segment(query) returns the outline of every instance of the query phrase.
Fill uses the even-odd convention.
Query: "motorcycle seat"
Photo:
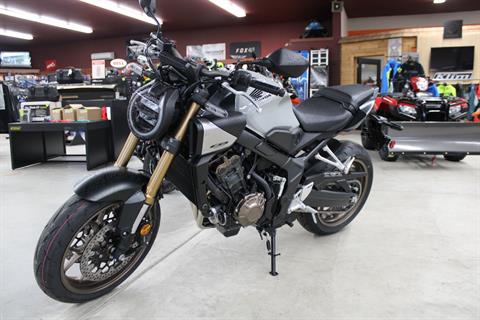
[[[294,112],[303,129],[308,132],[321,132],[338,131],[346,127],[354,117],[360,106],[365,103],[374,98],[374,89],[370,87],[362,85],[346,85],[344,86],[338,86],[323,88],[316,92],[314,96],[306,100],[296,107],[294,107]]]

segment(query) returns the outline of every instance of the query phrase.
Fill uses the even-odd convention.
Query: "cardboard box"
[[[77,120],[80,121],[97,121],[102,120],[102,115],[101,108],[97,107],[83,107],[85,108],[77,109]]]
[[[66,105],[63,110],[63,120],[68,121],[77,121],[78,111],[79,109],[83,108],[83,105],[79,104],[69,104],[71,105]]]
[[[54,108],[56,109],[52,109],[50,115],[50,120],[53,121],[58,121],[63,120],[63,109],[61,108]]]

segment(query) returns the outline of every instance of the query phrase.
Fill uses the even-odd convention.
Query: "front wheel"
[[[76,303],[85,302],[99,297],[109,292],[125,280],[140,264],[149,251],[155,239],[160,223],[160,208],[158,202],[146,213],[140,224],[135,238],[122,260],[112,256],[120,237],[115,229],[120,213],[122,203],[100,203],[87,201],[74,195],[61,207],[48,223],[41,235],[36,249],[34,261],[34,269],[36,280],[42,290],[48,295],[57,301]]]
[[[363,176],[347,181],[350,188],[356,195],[356,201],[349,206],[336,208],[334,207],[324,207],[314,208],[319,212],[313,215],[308,213],[298,213],[298,222],[309,232],[319,235],[326,235],[338,232],[350,223],[356,217],[363,207],[369,195],[373,179],[373,167],[370,156],[366,150],[357,144],[350,142],[343,142],[334,154],[343,162],[350,157],[356,157],[350,169],[350,173],[363,173]],[[334,172],[336,169],[330,165],[324,164],[323,168],[319,168],[319,172]],[[322,190],[339,191],[336,184],[326,185]]]

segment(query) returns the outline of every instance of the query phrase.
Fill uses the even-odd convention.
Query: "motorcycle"
[[[97,298],[111,291],[129,276],[141,263],[153,245],[160,225],[161,183],[166,176],[191,203],[195,220],[200,228],[215,228],[226,237],[235,236],[243,227],[254,227],[266,240],[270,263],[270,275],[277,276],[277,229],[285,225],[292,226],[295,221],[312,234],[327,235],[340,231],[358,215],[369,196],[373,177],[373,166],[367,151],[355,143],[334,139],[341,132],[359,127],[373,108],[376,90],[362,85],[339,86],[321,89],[317,94],[294,108],[280,81],[249,70],[209,70],[182,57],[171,42],[158,31],[142,47],[149,62],[153,80],[136,90],[130,98],[127,117],[131,132],[114,166],[83,179],[74,187],[74,195],[64,203],[47,224],[39,239],[34,258],[34,270],[37,283],[46,294],[59,301],[79,303]],[[285,77],[297,77],[306,70],[309,62],[295,52],[282,48],[255,63]],[[146,142],[159,158],[152,171],[136,171],[126,167],[138,145]],[[155,19],[155,1],[139,0],[147,15]],[[158,59],[161,66],[154,66],[151,59]]]

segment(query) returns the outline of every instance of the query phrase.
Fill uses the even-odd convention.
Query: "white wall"
[[[480,80],[480,26],[463,26],[462,39],[443,39],[443,28],[429,28],[421,29],[417,34],[417,51],[419,54],[419,61],[424,67],[428,74],[431,48],[436,47],[468,46],[474,46],[474,66],[472,78],[475,81]]]
[[[341,12],[341,37],[346,37],[348,34],[348,17],[344,8]]]
[[[363,30],[388,29],[396,29],[426,27],[432,27],[443,26],[444,21],[455,20],[463,20],[463,25],[476,25],[480,24],[480,10],[478,11],[470,11],[432,14],[408,15],[388,16],[377,17],[359,18],[352,18],[348,19],[348,31]],[[473,1],[480,1],[480,0],[470,0]]]

